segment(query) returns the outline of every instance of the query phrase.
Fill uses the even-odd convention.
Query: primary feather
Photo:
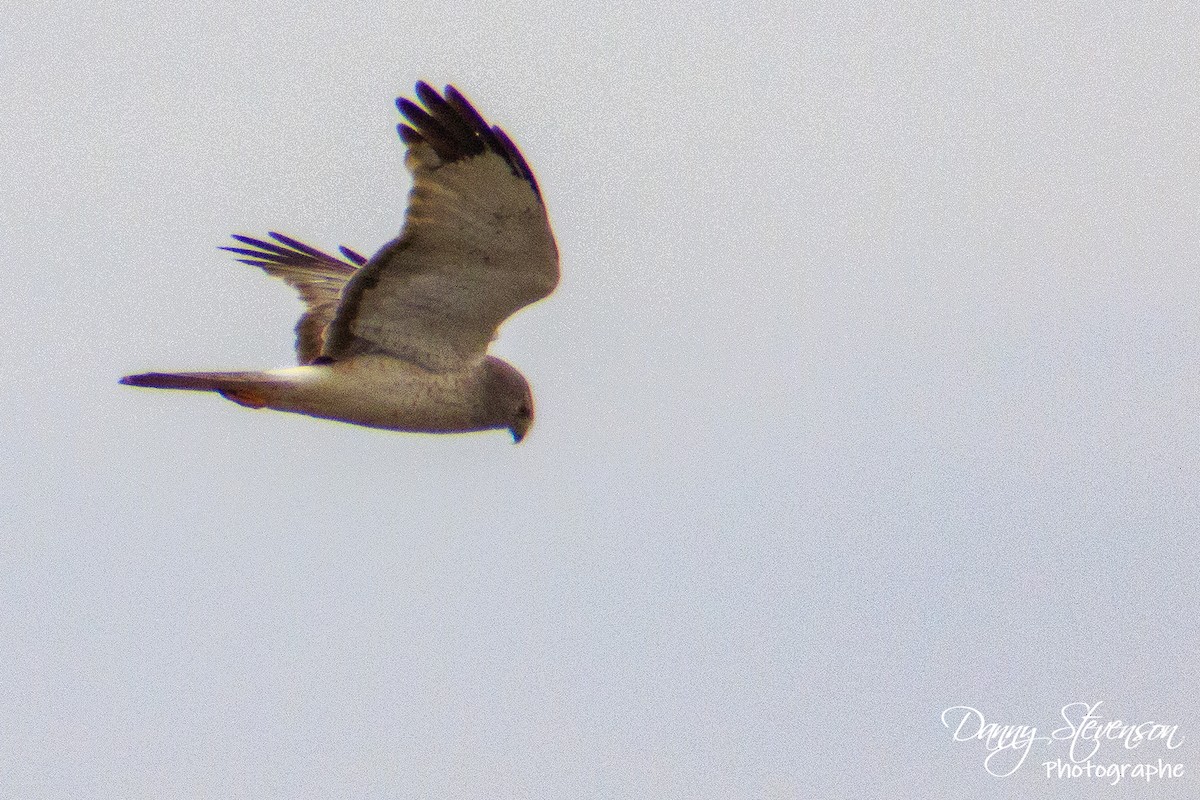
[[[277,232],[269,232],[269,236],[276,240],[277,244],[234,233],[232,238],[250,247],[234,247],[226,246],[219,248],[242,256],[238,261],[261,268],[269,274],[281,278],[298,291],[307,309],[296,325],[296,350],[300,364],[310,364],[320,356],[323,348],[325,330],[334,317],[344,287],[349,278],[367,259],[346,247],[339,248],[347,260],[343,261]]]

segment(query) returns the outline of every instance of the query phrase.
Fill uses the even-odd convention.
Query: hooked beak
[[[525,437],[531,425],[531,421],[526,421],[526,422],[513,425],[509,429],[512,436],[514,444],[519,444]]]

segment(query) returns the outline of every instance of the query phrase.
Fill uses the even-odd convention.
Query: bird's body
[[[453,86],[443,96],[421,82],[416,91],[425,108],[402,98],[397,105],[413,127],[400,126],[414,180],[403,232],[369,260],[344,247],[342,260],[275,232],[268,241],[235,235],[243,247],[224,247],[297,288],[308,307],[297,326],[298,367],[258,372],[151,373],[124,377],[121,383],[143,387],[214,391],[246,407],[274,409],[389,430],[442,433],[508,428],[519,442],[532,423],[533,405],[529,386],[519,371],[486,351],[499,325],[516,310],[551,293],[558,280],[558,255],[537,183],[519,151],[498,127],[490,127]]]
[[[204,373],[153,373],[125,378],[127,385],[217,392],[246,407],[273,409],[382,429],[415,432],[462,432],[488,429],[489,412],[485,390],[487,369],[432,373],[403,360],[368,354],[337,362],[256,372]]]

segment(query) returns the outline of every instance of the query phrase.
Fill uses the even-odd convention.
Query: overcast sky
[[[1193,3],[898,4],[710,3],[503,4],[463,1],[359,4],[11,3],[0,17],[0,224],[5,262],[0,430],[0,796],[16,798],[789,798],[1196,797],[1200,791],[1200,547],[1200,13]],[[509,322],[494,348],[531,379],[539,420],[520,447],[502,432],[442,437],[381,432],[237,406],[212,396],[118,387],[123,373],[288,366],[299,303],[285,285],[216,251],[230,233],[284,232],[314,245],[372,251],[397,233],[408,188],[392,100],[419,79],[455,84],[518,142],[541,182],[563,258],[559,291]],[[989,723],[1062,729],[1064,705],[1099,703],[1097,717],[1178,726],[1174,741],[1102,742],[1092,764],[1182,763],[1183,776],[1104,790],[1099,778],[1047,778],[1044,761],[1070,761],[1069,741],[1037,739],[1013,773],[978,740],[957,741],[942,712],[969,705]]]

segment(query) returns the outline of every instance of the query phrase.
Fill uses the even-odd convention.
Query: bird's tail
[[[197,373],[147,373],[122,377],[120,384],[139,387],[218,392],[226,398],[243,405],[258,408],[268,405],[272,381],[261,372],[201,372]]]

